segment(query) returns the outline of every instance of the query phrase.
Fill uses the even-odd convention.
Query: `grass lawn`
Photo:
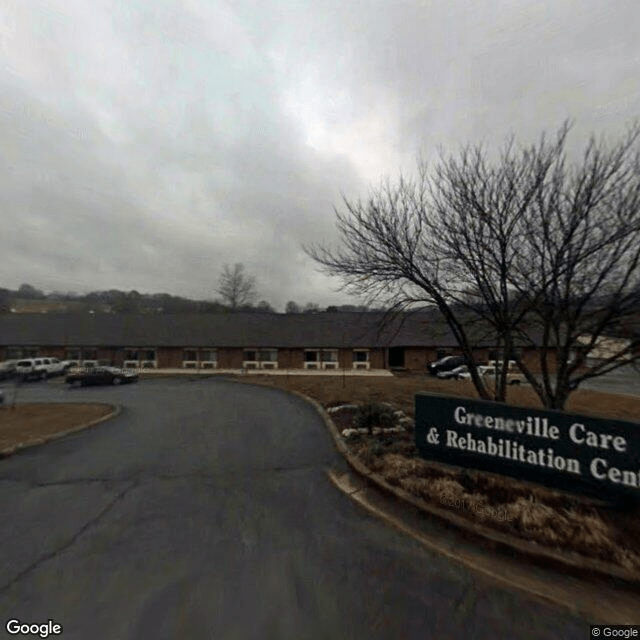
[[[402,433],[354,436],[345,440],[352,453],[390,484],[397,486],[435,506],[446,509],[470,521],[553,549],[577,553],[582,556],[614,564],[631,572],[640,578],[640,513],[638,509],[624,512],[543,487],[502,476],[430,463],[419,456],[412,431]],[[248,382],[297,391],[313,398],[326,407],[350,403],[389,402],[410,416],[414,416],[414,397],[417,392],[426,391],[471,398],[477,397],[473,384],[466,381],[447,381],[421,375],[402,375],[391,378],[366,378],[331,376],[313,378],[292,375],[288,377],[253,376]],[[566,411],[591,416],[637,421],[640,414],[640,398],[620,396],[589,390],[579,390],[571,394]],[[531,388],[523,386],[508,388],[508,402],[515,405],[542,408]],[[352,426],[353,411],[347,410],[331,415],[339,431]]]
[[[74,428],[105,416],[113,411],[113,407],[105,404],[78,404],[74,403],[62,404],[55,403],[47,404],[17,404],[13,407],[9,406],[0,406],[0,451],[19,444],[28,444]]]
[[[288,376],[253,375],[249,377],[236,376],[242,381],[298,391],[316,400],[325,406],[333,405],[344,402],[389,402],[409,415],[414,416],[415,393],[425,391],[469,398],[478,398],[471,381],[448,381],[425,375],[396,375],[392,377],[366,377],[330,375],[324,376],[297,376],[293,374]],[[601,417],[635,421],[640,418],[640,397],[619,396],[591,390],[578,390],[571,395],[566,408],[569,412]],[[508,403],[516,405],[543,408],[531,387],[524,385],[508,387]]]

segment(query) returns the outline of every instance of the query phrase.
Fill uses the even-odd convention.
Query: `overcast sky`
[[[259,295],[281,310],[287,300],[335,305],[349,301],[335,291],[340,282],[321,276],[300,246],[304,243],[335,240],[334,208],[342,194],[357,199],[386,177],[412,171],[419,151],[428,158],[471,141],[498,147],[510,131],[526,142],[557,128],[567,116],[576,120],[572,138],[580,140],[592,132],[617,135],[640,114],[640,3],[636,0],[479,0],[408,1],[404,0],[328,1],[108,0],[2,0],[0,7],[0,286],[15,288],[26,282],[48,291],[86,291],[113,288],[213,299],[223,263],[242,262],[257,276]]]

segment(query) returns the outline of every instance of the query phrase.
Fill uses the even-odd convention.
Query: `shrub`
[[[355,413],[354,420],[354,426],[357,428],[366,428],[371,435],[374,427],[387,428],[395,427],[397,423],[397,417],[391,407],[387,405],[378,403],[368,403],[358,407]]]

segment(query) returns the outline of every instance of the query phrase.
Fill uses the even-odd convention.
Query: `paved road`
[[[22,401],[92,400],[121,403],[125,409],[118,418],[94,428],[0,461],[0,502],[3,516],[0,531],[0,638],[9,617],[33,624],[51,619],[63,625],[62,639],[94,640],[233,639],[252,640],[320,639],[531,638],[586,638],[589,631],[587,622],[505,590],[444,559],[363,512],[327,481],[325,467],[345,468],[319,418],[307,403],[278,391],[219,380],[143,380],[139,385],[68,390],[59,384],[35,383],[22,390]]]
[[[626,365],[600,377],[591,379],[583,383],[580,388],[597,390],[614,393],[621,393],[640,397],[640,373],[637,369],[630,365]]]

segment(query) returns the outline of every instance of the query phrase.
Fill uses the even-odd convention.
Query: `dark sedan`
[[[428,364],[427,367],[430,374],[435,376],[444,371],[450,371],[465,364],[466,360],[463,356],[447,356],[439,360]]]
[[[75,368],[70,370],[65,378],[65,382],[75,386],[96,385],[108,384],[117,385],[124,383],[136,382],[139,377],[137,373],[126,370],[108,366],[97,366],[89,368]]]

